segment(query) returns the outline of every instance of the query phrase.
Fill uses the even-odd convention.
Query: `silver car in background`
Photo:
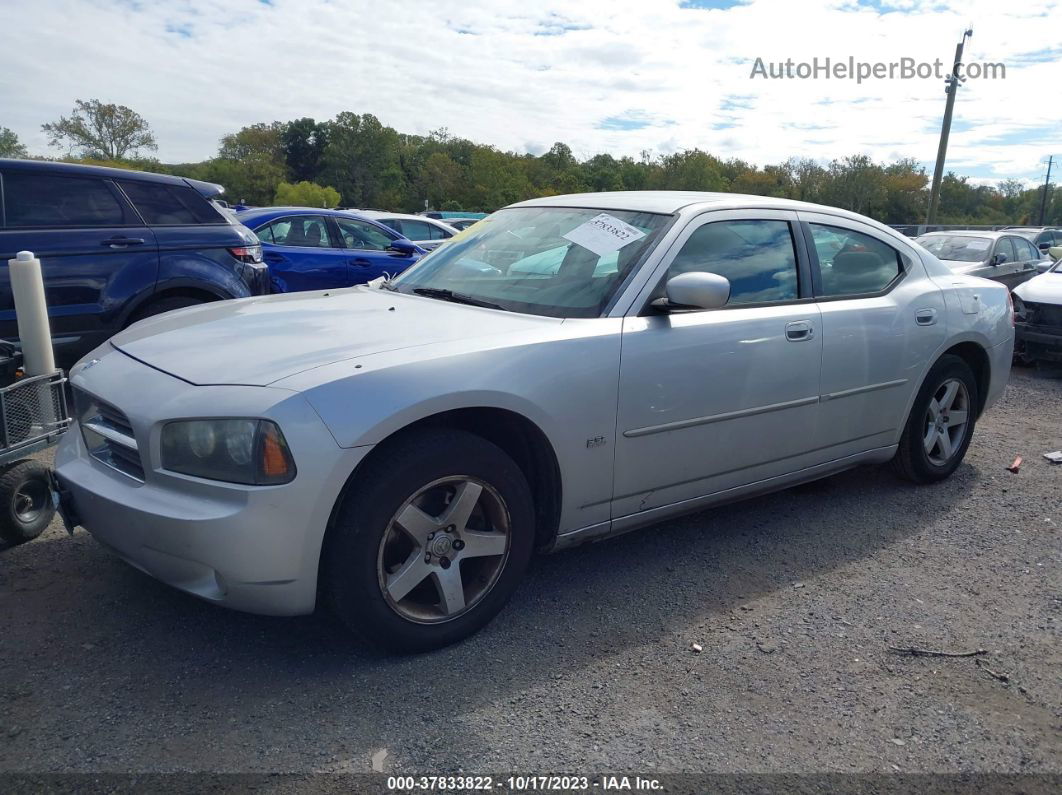
[[[1011,290],[1046,269],[1051,264],[1028,239],[1022,236],[1004,231],[998,232],[975,230],[955,230],[926,233],[915,240],[936,256],[955,272],[994,280],[1005,285]]]
[[[173,586],[220,605],[279,616],[308,613],[323,601],[353,630],[389,648],[420,651],[453,642],[484,626],[509,599],[535,550],[556,550],[649,525],[671,516],[821,478],[855,466],[893,461],[900,475],[919,484],[945,479],[962,461],[979,415],[999,398],[1007,379],[1013,348],[1013,317],[1007,289],[996,283],[955,273],[919,245],[866,217],[833,208],[764,197],[676,192],[574,194],[532,200],[504,208],[388,283],[215,303],[144,320],[92,353],[71,371],[78,421],[61,443],[56,462],[63,512],[130,563]]]
[[[441,245],[460,231],[449,225],[444,221],[424,216],[390,212],[378,210],[359,210],[359,214],[377,221],[391,228],[425,250],[429,251]]]

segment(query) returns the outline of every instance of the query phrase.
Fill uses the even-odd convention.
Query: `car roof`
[[[407,213],[382,211],[383,210],[359,210],[359,213],[370,218],[389,218],[415,220],[438,224],[446,226],[445,219],[437,219],[425,216]]]
[[[92,176],[109,179],[118,179],[133,180],[190,186],[208,198],[220,194],[224,189],[219,185],[173,175],[100,166],[53,161],[0,158],[0,169],[7,171],[33,171],[57,175],[76,176]]]
[[[336,210],[299,206],[272,206],[270,207],[260,207],[237,211],[233,212],[241,223],[253,223],[282,216],[313,215],[321,215],[350,218],[370,222],[374,226],[396,235],[395,231],[379,223],[375,219],[361,212],[342,210]]]
[[[997,238],[1005,235],[1009,235],[1013,234],[1013,230],[937,230],[924,233],[918,237],[944,235],[966,237],[978,237]]]
[[[895,231],[867,217],[841,208],[775,197],[718,192],[682,191],[616,191],[612,192],[584,193],[542,197],[512,204],[508,207],[546,207],[551,206],[673,214],[685,209],[743,209],[747,208],[772,209],[825,213],[868,223],[894,233]]]

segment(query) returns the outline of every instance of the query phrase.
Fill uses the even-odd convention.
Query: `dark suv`
[[[222,214],[207,198],[220,193],[221,187],[173,176],[53,162],[0,159],[0,338],[16,340],[18,334],[7,263],[20,250],[32,250],[41,261],[58,364],[65,367],[132,322],[151,315],[209,301],[268,293],[268,269],[262,262],[261,245],[252,231]]]

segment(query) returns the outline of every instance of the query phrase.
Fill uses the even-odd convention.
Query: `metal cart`
[[[67,408],[66,377],[62,370],[31,377],[21,377],[21,354],[12,343],[0,342],[0,383],[7,384],[0,389],[0,538],[13,545],[31,540],[41,534],[55,514],[51,470],[44,463],[29,456],[56,443],[71,422]]]

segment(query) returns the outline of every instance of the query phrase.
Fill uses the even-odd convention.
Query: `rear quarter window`
[[[208,201],[192,188],[178,185],[135,181],[120,181],[121,187],[147,224],[154,226],[206,224],[219,224],[226,222],[220,214]]]

